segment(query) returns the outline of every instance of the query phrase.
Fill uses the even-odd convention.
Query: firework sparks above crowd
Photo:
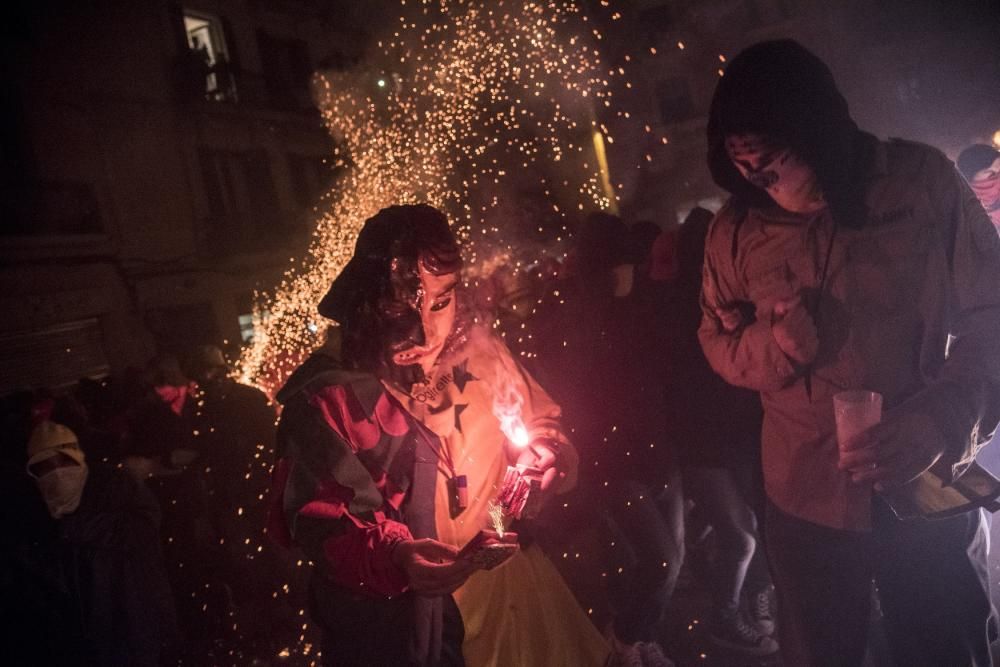
[[[502,203],[501,190],[517,171],[530,169],[545,174],[538,183],[559,218],[574,212],[612,207],[613,199],[601,148],[606,130],[595,118],[595,106],[610,106],[612,95],[599,52],[592,45],[603,38],[584,12],[573,3],[489,3],[423,2],[417,5],[401,1],[402,14],[362,70],[320,73],[315,80],[317,103],[338,146],[331,161],[341,178],[320,202],[315,232],[307,256],[294,262],[277,290],[258,299],[253,344],[245,350],[239,366],[240,377],[272,392],[304,356],[321,342],[322,330],[314,306],[351,255],[355,238],[364,220],[390,204],[425,201],[448,211],[464,239],[468,263],[480,266],[512,247],[490,214]]]

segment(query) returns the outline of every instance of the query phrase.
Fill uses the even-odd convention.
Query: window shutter
[[[168,7],[168,13],[173,42],[179,56],[184,54],[188,48],[187,34],[185,29],[183,8],[179,4],[171,3]]]
[[[230,21],[225,17],[220,17],[219,22],[222,28],[223,36],[230,64],[235,75],[238,76],[242,69],[236,37]]]

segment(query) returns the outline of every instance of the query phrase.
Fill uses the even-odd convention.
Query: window
[[[237,294],[235,301],[235,309],[238,314],[237,319],[242,344],[252,343],[255,334],[254,317],[255,296],[253,292],[247,291]],[[262,321],[266,321],[270,315],[269,311],[263,310],[259,313]]]
[[[253,315],[252,313],[238,315],[239,330],[241,338],[241,342],[245,344],[253,341],[255,331]]]
[[[330,186],[335,173],[322,157],[296,154],[288,154],[289,171],[296,201],[300,209],[306,211],[310,210],[318,204],[320,198]]]
[[[204,233],[210,248],[217,253],[225,254],[242,251],[255,250],[286,237],[274,184],[269,160],[264,150],[237,151],[201,149],[199,157],[208,212]]]
[[[310,92],[310,82],[313,70],[307,44],[299,39],[278,37],[263,31],[258,31],[257,39],[264,79],[270,103],[274,107],[280,109],[308,109],[313,107]]]
[[[0,363],[5,370],[0,376],[0,394],[27,388],[45,387],[56,388],[69,385],[84,377],[101,377],[109,373],[110,365],[104,349],[102,328],[97,318],[59,324],[38,330],[0,334]]]
[[[88,183],[76,181],[34,181],[20,186],[6,198],[0,210],[4,213],[5,224],[0,225],[0,236],[38,236],[87,235],[104,233],[100,208],[94,188]]]
[[[212,302],[200,302],[196,303],[148,309],[144,313],[144,320],[156,343],[158,350],[183,356],[200,345],[217,344],[221,339]]]
[[[185,81],[190,97],[195,98],[199,96],[211,101],[235,102],[237,98],[232,61],[224,37],[224,30],[219,20],[207,15],[185,11],[183,20],[188,50],[184,55],[184,69]]]
[[[715,213],[723,206],[723,199],[717,195],[712,197],[704,198],[694,202],[688,201],[675,209],[675,212],[678,225],[683,224],[692,210],[696,207],[701,207]]]

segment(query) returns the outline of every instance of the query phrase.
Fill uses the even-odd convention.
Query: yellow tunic
[[[486,331],[477,330],[460,350],[438,362],[427,384],[415,386],[408,394],[393,386],[386,387],[406,409],[440,437],[455,474],[468,477],[469,506],[455,517],[451,517],[448,480],[452,473],[446,461],[440,466],[436,494],[436,524],[439,540],[461,547],[488,524],[487,510],[503,479],[507,467],[518,455],[505,437],[493,412],[494,398],[511,387],[523,398],[522,419],[532,437],[544,436],[561,443],[559,465],[566,473],[560,484],[562,491],[575,484],[577,456],[559,427],[560,408],[512,358],[506,347]],[[464,620],[466,636],[463,651],[469,667],[602,665],[610,650],[553,566],[536,545],[518,553],[498,569],[476,573],[454,595]]]

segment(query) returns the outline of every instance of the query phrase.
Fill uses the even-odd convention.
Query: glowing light
[[[488,515],[490,523],[494,531],[501,537],[503,536],[505,531],[504,518],[504,511],[502,506],[491,501],[488,507]]]
[[[530,434],[523,421],[522,416],[523,397],[517,389],[509,373],[502,373],[499,378],[498,386],[494,388],[494,398],[492,408],[493,413],[499,422],[500,428],[508,440],[518,448],[522,448],[530,444]]]
[[[1000,148],[1000,130],[998,130],[993,134],[992,141],[993,143],[996,147]]]
[[[595,105],[611,106],[606,65],[593,45],[598,40],[579,5],[569,0],[513,3],[498,17],[493,2],[430,0],[419,3],[400,2],[400,21],[377,42],[379,47],[358,70],[322,72],[313,77],[314,97],[336,146],[329,162],[337,177],[334,187],[317,202],[315,227],[306,256],[292,259],[282,281],[272,292],[255,294],[252,342],[244,350],[233,374],[238,381],[254,384],[271,394],[321,341],[322,327],[310,332],[317,303],[351,256],[356,236],[365,219],[391,204],[426,202],[443,209],[454,223],[473,271],[492,258],[512,251],[513,245],[499,225],[507,180],[531,169],[554,172],[561,186],[546,193],[560,218],[573,210],[610,209],[615,203],[588,141]],[[394,71],[393,81],[372,77],[371,71]],[[392,95],[372,94],[385,88]]]

